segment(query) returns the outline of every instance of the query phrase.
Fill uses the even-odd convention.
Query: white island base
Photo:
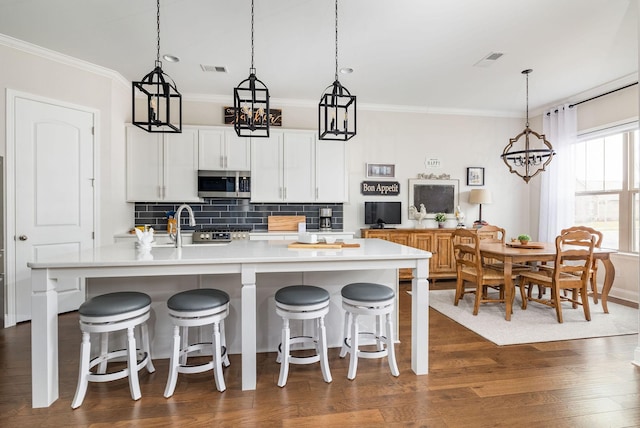
[[[281,321],[275,314],[273,295],[279,287],[295,284],[310,284],[326,287],[332,296],[328,340],[330,346],[339,346],[342,334],[340,288],[349,282],[376,281],[397,288],[396,269],[412,268],[414,272],[412,283],[412,370],[417,374],[428,374],[428,260],[432,255],[428,252],[377,239],[355,240],[361,247],[333,250],[289,249],[286,241],[257,241],[233,242],[225,246],[191,246],[179,249],[163,247],[153,248],[150,253],[141,254],[132,243],[120,243],[83,252],[57,256],[29,263],[32,270],[32,407],[47,407],[58,398],[58,295],[56,288],[58,278],[88,278],[90,294],[133,289],[147,292],[153,296],[154,353],[154,358],[168,356],[168,321],[163,320],[166,315],[165,302],[173,293],[191,288],[212,286],[229,292],[231,299],[231,312],[228,323],[227,338],[230,351],[242,353],[242,390],[251,390],[256,388],[256,352],[274,350],[279,340]]]

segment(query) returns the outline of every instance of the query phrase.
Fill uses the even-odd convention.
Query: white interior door
[[[94,113],[25,98],[15,97],[15,108],[14,152],[15,156],[15,236],[12,243],[9,235],[9,247],[13,246],[15,250],[15,305],[17,322],[31,319],[31,273],[26,264],[51,255],[87,249],[93,247],[94,217],[94,139],[93,135]],[[58,285],[60,313],[75,310],[85,299],[84,282],[80,280],[61,281]]]

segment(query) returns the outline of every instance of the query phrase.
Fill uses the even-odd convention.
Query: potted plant
[[[445,213],[437,213],[435,216],[435,220],[438,224],[439,229],[440,228],[443,228],[446,221],[447,220],[446,215]]]
[[[531,238],[529,235],[525,234],[520,234],[517,239],[519,240],[522,245],[527,245]]]

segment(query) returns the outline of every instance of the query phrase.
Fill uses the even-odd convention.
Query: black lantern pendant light
[[[338,80],[338,1],[335,0],[335,81],[325,89],[319,104],[319,139],[324,140],[348,140],[356,135],[356,96],[351,94]]]
[[[527,69],[521,72],[526,75],[526,125],[524,130],[514,138],[511,138],[509,143],[505,148],[501,156],[511,173],[514,173],[521,177],[528,183],[530,179],[545,170],[546,166],[550,163],[555,153],[549,141],[547,141],[544,134],[539,134],[529,128],[528,105],[528,76],[533,70]]]
[[[162,64],[160,60],[160,0],[157,0],[157,55],[154,69],[139,81],[132,82],[132,123],[148,132],[173,133],[181,133],[182,123],[182,98],[177,89],[174,81],[162,71]],[[136,95],[146,100],[136,108]]]
[[[249,77],[240,83],[234,90],[234,110],[235,114],[234,127],[238,136],[243,137],[269,137],[269,121],[270,117],[269,102],[269,89],[256,77],[254,65],[254,1],[251,2],[251,65]]]

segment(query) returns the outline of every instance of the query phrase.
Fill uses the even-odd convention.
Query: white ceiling
[[[354,72],[339,79],[358,99],[359,104],[396,106],[418,110],[523,115],[525,103],[525,79],[521,71],[530,67],[529,101],[531,111],[570,98],[571,102],[602,84],[614,87],[637,80],[638,61],[637,0],[343,0],[339,1],[339,67],[352,67]],[[139,80],[153,68],[156,55],[156,2],[152,0],[0,0],[0,33],[120,72],[128,80]],[[174,54],[182,60],[178,63],[163,62],[163,70],[174,79],[184,96],[232,96],[233,87],[248,76],[250,64],[250,0],[161,0],[161,54]],[[324,89],[333,82],[335,69],[334,34],[334,0],[255,0],[255,64],[257,75],[269,88],[274,108],[281,102],[317,102]],[[505,54],[486,68],[474,65],[493,51]],[[201,65],[226,66],[228,74],[201,71]]]

